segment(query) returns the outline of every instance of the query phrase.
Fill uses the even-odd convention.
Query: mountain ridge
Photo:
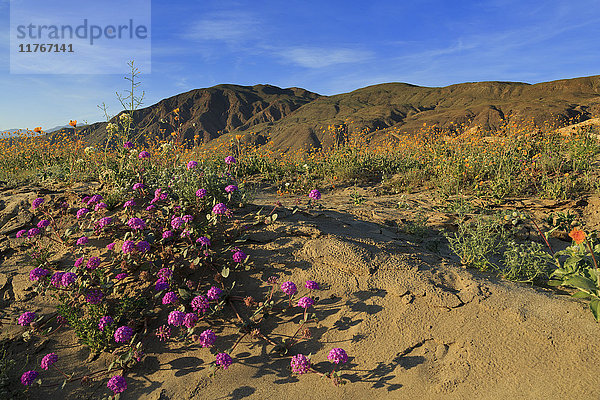
[[[427,87],[399,82],[378,84],[331,96],[323,96],[298,87],[282,88],[271,85],[246,86],[231,84],[222,84],[207,88],[195,89],[169,97],[133,113],[135,123],[150,134],[164,138],[179,128],[179,139],[192,143],[197,134],[196,143],[219,143],[236,134],[243,134],[250,143],[263,144],[269,139],[281,150],[331,146],[337,140],[323,130],[330,125],[340,126],[349,131],[369,131],[369,138],[381,141],[391,129],[399,133],[414,133],[425,125],[443,130],[456,130],[458,126],[494,131],[509,119],[515,122],[533,121],[537,125],[553,124],[559,127],[571,122],[580,122],[600,114],[600,75],[531,84],[520,82],[489,81],[460,83],[442,87]],[[92,143],[106,138],[106,123],[95,123],[82,130]],[[175,120],[174,109],[180,109]]]

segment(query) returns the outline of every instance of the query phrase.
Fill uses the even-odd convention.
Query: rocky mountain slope
[[[388,130],[392,129],[398,134],[416,132],[424,126],[435,126],[440,129],[454,130],[458,126],[466,128],[478,127],[485,130],[495,130],[508,120],[512,122],[533,122],[539,126],[550,125],[558,127],[587,120],[600,113],[600,75],[534,84],[507,82],[483,82],[458,84],[445,87],[423,87],[402,83],[390,83],[370,86],[348,93],[325,97],[299,88],[283,89],[268,85],[245,86],[231,85],[220,85],[210,88],[194,90],[165,99],[156,104],[134,112],[134,118],[138,127],[153,135],[166,136],[178,128],[181,139],[191,141],[196,135],[199,142],[208,143],[215,139],[225,140],[229,135],[244,134],[247,139],[260,144],[269,137],[277,148],[288,149],[328,146],[335,140],[326,130],[328,125],[337,125],[351,132],[367,129],[373,139],[383,138]],[[95,123],[81,130],[93,143],[105,137],[105,123]],[[179,109],[179,120],[174,118],[173,109]]]

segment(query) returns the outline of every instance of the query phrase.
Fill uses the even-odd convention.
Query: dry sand
[[[442,209],[447,202],[438,201],[428,192],[405,195],[374,196],[372,188],[359,189],[367,201],[357,207],[349,200],[350,189],[323,196],[323,208],[291,213],[293,200],[260,193],[252,204],[235,213],[239,219],[263,206],[268,212],[279,199],[287,209],[279,209],[276,223],[250,228],[247,242],[240,246],[251,256],[253,269],[238,278],[239,295],[267,291],[264,281],[273,274],[300,284],[311,278],[322,285],[316,310],[320,323],[311,328],[312,338],[294,345],[291,352],[312,353],[315,367],[324,372],[332,370],[326,354],[333,347],[343,347],[350,356],[343,375],[348,383],[338,388],[314,374],[300,376],[290,373],[290,358],[272,353],[273,346],[260,340],[245,339],[234,351],[234,365],[210,378],[206,366],[213,358],[208,349],[171,343],[149,343],[145,360],[127,374],[129,387],[121,399],[537,399],[588,399],[600,396],[595,367],[600,364],[598,326],[585,303],[557,291],[503,281],[490,275],[463,268],[449,252],[437,228],[452,228],[455,215]],[[25,330],[11,322],[24,310],[52,311],[52,304],[30,291],[27,276],[30,269],[14,251],[15,241],[3,235],[0,239],[0,298],[2,302],[2,338],[17,338]],[[69,331],[60,331],[49,337],[27,342],[15,339],[10,348],[23,371],[35,367],[46,352],[56,351],[66,373],[98,369],[111,361],[107,354],[94,361],[86,361],[89,354]],[[28,223],[28,203],[40,193],[36,188],[21,188],[0,192],[0,233],[5,234]],[[599,199],[590,198],[574,202],[557,202],[528,199],[507,200],[501,207],[523,209],[540,216],[557,209],[573,209],[585,216],[591,228],[597,228]],[[31,399],[96,399],[107,395],[106,378],[83,388],[75,383],[60,388],[34,388],[27,393]],[[273,337],[293,334],[302,313],[292,309],[265,327]],[[427,218],[429,230],[423,236],[407,234],[406,221],[414,220],[418,211]],[[227,348],[238,336],[232,324],[217,326],[221,348]],[[44,372],[44,384],[61,383],[60,374],[55,371]],[[45,195],[61,196],[59,191]]]

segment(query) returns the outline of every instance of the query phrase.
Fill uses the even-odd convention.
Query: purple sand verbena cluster
[[[215,333],[211,330],[207,329],[199,335],[199,340],[198,338],[199,343],[203,348],[207,348],[212,346],[215,342],[217,337]]]
[[[58,357],[56,353],[50,353],[48,354],[42,358],[41,363],[41,368],[45,370],[48,370],[50,366],[51,366],[56,362],[58,361]]]
[[[301,375],[302,374],[307,373],[309,372],[311,367],[310,365],[310,361],[307,357],[302,354],[298,354],[298,355],[293,356],[291,360],[291,365],[292,371]]]
[[[328,354],[327,359],[336,364],[345,363],[348,361],[348,357],[346,353],[343,349],[339,348],[333,348]]]
[[[229,366],[232,365],[233,361],[229,354],[225,353],[220,353],[216,355],[216,364],[220,366],[224,369],[228,369]]]
[[[289,296],[291,296],[297,293],[297,289],[296,285],[292,282],[291,281],[287,281],[283,283],[282,282],[281,287],[282,291]]]
[[[133,335],[133,330],[128,326],[122,326],[118,328],[117,328],[114,334],[114,338],[117,343],[125,343],[129,342]]]
[[[120,375],[115,375],[108,380],[107,387],[111,390],[112,390],[114,394],[122,393],[123,392],[127,389],[127,385],[126,381],[124,377]]]

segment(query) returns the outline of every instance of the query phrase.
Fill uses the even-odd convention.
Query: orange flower
[[[180,110],[179,109],[179,108],[177,108],[173,110],[173,113],[177,114],[177,112],[178,114]]]
[[[70,120],[69,125],[73,127],[75,127],[77,123],[77,121],[75,120]]]
[[[33,131],[37,133],[38,133],[42,132],[42,128],[40,127],[35,127]]]
[[[577,228],[574,228],[569,234],[570,237],[574,240],[576,244],[581,244],[585,239],[585,232]]]
[[[235,135],[236,140],[238,141],[244,136],[241,135]]]

